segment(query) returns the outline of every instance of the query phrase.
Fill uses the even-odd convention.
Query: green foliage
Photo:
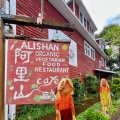
[[[120,100],[114,100],[113,102],[112,100],[112,105],[108,108],[109,112],[109,115],[103,114],[101,112],[101,103],[97,103],[90,107],[82,113],[77,116],[77,120],[109,120],[110,118],[116,111],[120,105]]]
[[[107,45],[111,45],[113,41],[117,38],[117,35],[119,35],[118,30],[119,32],[120,28],[118,24],[113,24],[115,25],[109,25],[104,27],[100,34],[96,35],[96,38],[102,38],[100,37],[104,38],[105,41]]]
[[[113,78],[113,79],[110,83],[110,89],[112,94],[112,98],[118,100],[116,99],[120,99],[120,78]]]
[[[117,71],[114,75],[114,77],[119,78],[120,78],[120,71]]]
[[[107,50],[106,48],[106,52],[108,56],[111,56],[113,52],[113,49],[112,48],[108,48]]]
[[[112,100],[112,104],[115,108],[119,108],[117,107],[120,106],[120,100],[114,100],[113,102]]]
[[[88,92],[91,92],[91,93],[97,93],[99,87],[99,80],[97,79],[97,77],[92,74],[91,74],[90,73],[85,75],[85,80],[86,80],[86,88],[88,90]],[[89,91],[90,90],[90,91]]]
[[[112,103],[112,105],[108,108],[110,116],[111,116],[115,113],[118,108],[119,106],[120,108],[120,100],[113,100]]]
[[[111,24],[113,25],[109,25],[105,27],[104,28],[101,32],[101,33],[96,35],[96,38],[103,38],[105,41],[107,47],[107,51],[106,49],[105,52],[108,56],[109,58],[109,63],[107,63],[107,66],[111,68],[109,69],[113,69],[113,66],[115,62],[118,66],[120,70],[120,25],[118,24]],[[114,70],[118,69],[114,67]],[[114,61],[114,62],[111,61],[115,60]]]
[[[16,114],[16,120],[28,120],[29,117],[31,119],[29,120],[34,120],[43,116],[49,114],[56,111],[55,110],[55,109],[53,104],[38,104],[34,105],[22,105],[22,107],[20,107],[20,108]]]
[[[112,82],[113,80],[113,84],[120,84],[120,78],[113,78]]]
[[[84,83],[79,79],[81,78],[74,78],[73,80],[72,78],[73,85],[75,89],[75,91],[73,97],[75,103],[76,103],[80,102],[84,100],[84,95],[86,90],[85,87]]]
[[[91,94],[87,92],[86,96],[87,94],[87,99],[86,97],[87,100],[90,99],[98,98],[99,96],[99,94],[98,93],[94,94]]]
[[[111,69],[115,68],[114,67],[115,62],[116,64],[116,59],[111,57],[109,57],[109,59],[107,63],[107,66]]]
[[[95,104],[91,107],[86,110],[86,111],[82,113],[77,116],[77,120],[109,120],[109,117],[107,115],[103,115],[100,111],[101,111],[101,108],[100,103],[97,103]]]

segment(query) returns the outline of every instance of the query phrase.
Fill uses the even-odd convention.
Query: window
[[[101,56],[101,65],[104,66],[104,60]]]
[[[90,26],[90,34],[93,38],[94,36],[94,32],[92,28]]]
[[[80,11],[80,20],[83,25],[83,15]]]
[[[88,56],[90,56],[90,46],[88,44],[87,47]]]
[[[89,56],[90,55],[89,46],[85,41],[85,54]]]
[[[95,52],[93,48],[91,46],[91,58],[95,59]]]
[[[80,21],[85,28],[87,29],[87,21],[83,14],[82,13],[81,11],[80,13]]]
[[[84,19],[84,27],[87,28],[87,22],[85,18]]]
[[[84,46],[85,50],[85,54],[87,54],[87,44],[86,42]]]
[[[85,54],[91,58],[95,60],[95,51],[85,40],[84,46]]]

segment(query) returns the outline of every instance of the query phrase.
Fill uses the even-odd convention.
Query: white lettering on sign
[[[48,62],[43,62],[42,65],[45,66],[60,66],[60,63]]]
[[[43,86],[47,86],[51,84],[53,82],[56,84],[58,84],[59,79],[58,81],[58,76],[53,76],[55,77],[51,76],[50,75],[51,80],[48,79],[50,78],[46,78],[43,80],[40,78],[37,79],[37,84],[42,84],[43,83],[42,87]]]
[[[23,90],[24,86],[22,85],[20,85],[20,92],[17,96],[17,91],[15,91],[13,99],[16,100],[17,99],[29,97],[31,94],[23,95]]]
[[[49,61],[52,62],[65,62],[65,59],[63,58],[49,58]]]
[[[39,57],[35,59],[37,60],[35,61],[39,61],[43,62],[43,61],[47,62],[48,60],[48,58]]]
[[[61,68],[51,67],[53,68],[47,67],[35,67],[35,72],[54,72],[59,73],[57,72],[64,73],[68,73],[69,72],[69,68]]]
[[[39,50],[45,50],[49,51],[50,50],[55,51],[59,51],[59,45],[57,44],[51,44],[45,43],[41,43],[31,42],[33,43],[29,42],[23,42],[21,46],[21,49],[36,50],[34,49]]]
[[[20,57],[21,60],[26,60],[22,63],[24,64],[25,63],[29,63],[30,59],[30,54],[34,53],[32,52],[34,51],[20,51],[22,50],[18,48],[16,49],[15,50],[15,65]]]
[[[21,81],[26,82],[30,80],[28,79],[24,79],[26,74],[27,74],[27,67],[17,67],[16,71],[16,75],[18,75],[18,78],[14,78],[14,82]]]
[[[36,51],[35,54],[37,56],[46,56],[55,57],[59,57],[59,52],[53,52],[41,51]]]

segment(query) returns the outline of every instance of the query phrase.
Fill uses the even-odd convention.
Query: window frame
[[[80,17],[79,18],[81,23],[83,24],[84,20],[83,21],[84,16],[83,18],[83,14],[80,10]]]
[[[90,34],[93,38],[94,36],[94,32],[91,26],[90,27]]]
[[[87,20],[82,12],[79,10],[79,18],[81,23],[84,27],[85,28],[87,29]]]
[[[84,18],[83,22],[85,23],[83,23],[85,28],[87,29],[87,20],[84,16]]]
[[[84,42],[84,51],[85,55],[89,56],[91,59],[95,60],[95,51],[85,40]]]

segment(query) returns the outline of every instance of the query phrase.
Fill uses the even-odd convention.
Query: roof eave
[[[99,69],[95,69],[93,70],[103,72],[115,74],[117,72],[105,70]]]

